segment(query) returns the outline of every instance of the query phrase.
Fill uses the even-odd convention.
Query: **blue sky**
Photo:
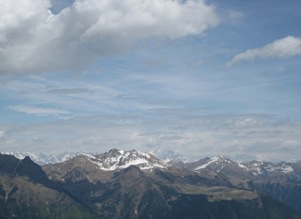
[[[198,158],[220,154],[236,158],[243,157],[262,160],[301,159],[301,28],[301,2],[296,0],[276,0],[243,2],[238,0],[222,1],[212,0],[170,1],[154,0],[150,1],[134,0],[117,1],[113,0],[51,0],[5,0],[0,5],[0,151],[24,151],[50,153],[59,153],[65,151],[103,152],[111,148],[130,149],[149,151],[159,148],[174,151],[189,157]]]

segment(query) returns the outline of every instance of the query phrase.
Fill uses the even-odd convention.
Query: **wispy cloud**
[[[7,97],[11,100],[21,100],[16,104],[7,104],[6,108],[16,111],[34,115],[44,115],[59,116],[63,115],[73,117],[71,116],[87,115],[97,113],[108,110],[110,106],[115,104],[114,97],[123,94],[115,89],[99,84],[97,80],[90,82],[87,80],[83,81],[70,79],[62,80],[60,78],[56,79],[51,79],[38,76],[31,76],[24,78],[18,78],[15,80],[8,81],[4,83],[0,90],[3,92],[3,102]]]
[[[238,54],[233,57],[226,65],[231,66],[245,60],[246,61],[248,61],[259,58],[287,58],[292,56],[299,55],[301,54],[301,38],[292,36],[287,36],[287,37],[280,39],[274,41],[274,42],[263,47],[262,48],[250,49],[244,52]]]
[[[69,114],[69,112],[65,110],[56,109],[52,108],[37,107],[33,106],[19,105],[10,105],[12,106],[8,106],[8,108],[17,112],[21,112],[29,114],[32,114],[40,116],[54,115],[56,116],[64,114]]]
[[[157,108],[182,107],[180,101],[200,95],[200,90],[206,89],[200,86],[198,82],[186,75],[164,75],[156,73],[148,74],[139,74],[136,72],[128,72],[119,74],[113,71],[108,73],[112,77],[108,78],[104,75],[99,75],[92,81],[87,77],[80,80],[67,79],[63,80],[53,78],[51,79],[40,76],[31,76],[21,77],[4,83],[0,90],[3,95],[3,104],[6,104],[6,108],[16,111],[25,113],[34,112],[33,108],[54,109],[62,109],[70,113],[67,115],[71,117],[94,115],[108,113],[141,113],[147,110]],[[5,99],[17,101],[18,104],[5,103]],[[38,114],[30,113],[32,115],[40,115]],[[48,114],[53,116],[56,114]]]
[[[4,137],[5,135],[5,131],[1,130],[0,131],[0,139]]]
[[[1,2],[0,13],[0,74],[13,73],[21,74],[26,73],[45,72],[68,69],[79,71],[83,69],[96,59],[105,56],[116,54],[126,50],[142,40],[157,38],[171,40],[202,33],[210,27],[215,26],[220,22],[213,6],[208,5],[202,0],[183,1],[177,0],[154,0],[150,1],[136,0],[105,0],[101,1],[89,0],[76,0],[73,4],[68,6],[57,14],[53,14],[50,10],[50,1],[28,0],[5,0]]]

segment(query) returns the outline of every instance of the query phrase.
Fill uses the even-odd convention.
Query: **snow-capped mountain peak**
[[[250,162],[243,164],[249,172],[250,171],[253,175],[257,175],[270,174],[277,173],[288,174],[294,172],[294,169],[291,164],[283,162],[275,164],[270,162],[266,162],[250,161]]]
[[[105,171],[113,171],[117,169],[123,169],[128,167],[132,165],[138,166],[141,169],[164,168],[168,166],[168,165],[153,155],[149,153],[146,153],[134,150],[129,151],[125,151],[116,149],[113,149],[108,152],[102,154],[96,155],[90,155],[88,158],[90,161],[98,165],[100,169],[104,170]]]
[[[194,169],[196,171],[203,169],[209,168],[212,169],[212,168],[216,169],[218,167],[217,173],[218,172],[227,166],[227,165],[232,164],[235,162],[223,156],[219,155],[217,156],[215,156],[209,159],[203,164],[199,166]]]
[[[294,165],[285,162],[277,163],[254,161],[250,161],[246,163],[239,163],[231,160],[223,156],[214,156],[214,157],[201,160],[199,165],[192,170],[199,172],[203,170],[217,172],[222,172],[226,174],[233,173],[239,173],[243,175],[246,174],[250,174],[254,176],[261,176],[285,174],[289,174],[294,173]]]
[[[98,155],[78,152],[74,153],[65,152],[57,155],[39,153],[23,152],[0,152],[3,154],[7,154],[12,155],[19,159],[24,159],[27,155],[35,162],[42,166],[43,165],[48,164],[61,163],[79,155],[83,155],[83,159],[87,160],[97,165],[101,169],[107,171],[112,171],[118,169],[123,169],[133,165],[137,166],[141,169],[164,168],[173,165],[177,165],[177,163],[171,163],[167,164],[168,159],[162,161],[153,154],[155,153],[146,153],[134,150],[128,151],[113,149],[109,151]],[[205,170],[206,171],[212,171],[218,173],[220,172],[229,175],[229,173],[239,173],[243,175],[248,174],[255,176],[253,177],[270,176],[296,174],[301,174],[295,169],[299,162],[285,162],[275,163],[260,161],[252,161],[239,163],[231,160],[224,156],[219,155],[211,158],[205,158],[192,163],[186,162],[179,163],[179,165],[198,172]],[[178,154],[164,151],[160,149],[156,151],[162,155],[166,155],[165,158],[180,157]]]

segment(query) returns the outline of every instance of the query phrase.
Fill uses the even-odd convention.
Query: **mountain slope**
[[[284,162],[276,163],[252,161],[244,163],[238,163],[222,156],[218,156],[211,158],[207,158],[191,163],[185,163],[177,164],[196,172],[201,173],[211,174],[221,178],[231,183],[232,186],[249,190],[263,192],[289,206],[300,212],[301,212],[301,179],[300,175],[301,171],[301,166],[299,162],[292,163]]]
[[[165,166],[162,168],[154,168],[153,164],[157,159],[145,155],[135,151],[126,152],[114,149],[98,156],[91,156],[81,155],[62,163],[47,165],[43,167],[49,177],[54,180],[76,197],[81,199],[88,207],[98,214],[106,218],[126,219],[131,218],[136,219],[141,218],[145,219],[150,218],[212,218],[229,218],[228,216],[235,218],[301,218],[295,211],[274,200],[254,192],[243,189],[235,189],[232,184],[224,178],[208,173],[200,173],[179,167]],[[145,156],[152,160],[147,161],[152,164],[145,162],[139,169],[139,163],[134,159],[141,159],[141,155],[146,160]],[[129,165],[137,162],[137,166]],[[274,210],[277,214],[273,215]]]
[[[4,155],[0,154],[0,218],[78,218],[96,218],[92,212],[74,200],[64,192],[60,191],[54,182],[50,181],[39,165],[35,164],[28,156],[21,160],[9,155]]]

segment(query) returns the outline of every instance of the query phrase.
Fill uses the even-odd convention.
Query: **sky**
[[[194,159],[207,156],[222,155],[237,159],[278,160],[301,160],[301,2],[297,0],[255,0],[251,1],[231,0],[226,1],[214,0],[35,0],[1,0],[0,5],[0,151],[38,152],[53,154],[65,152],[86,152],[101,153],[113,148],[128,150],[152,151],[158,148],[175,152]]]

